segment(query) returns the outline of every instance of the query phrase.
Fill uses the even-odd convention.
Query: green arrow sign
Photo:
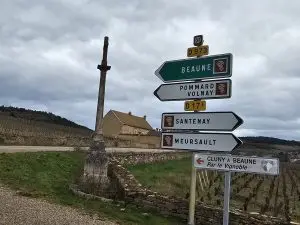
[[[190,80],[210,78],[230,77],[232,74],[232,54],[228,53],[227,54],[213,55],[205,57],[189,59],[184,59],[164,62],[155,72],[155,75],[159,77],[162,81],[166,82],[170,82],[186,80]]]

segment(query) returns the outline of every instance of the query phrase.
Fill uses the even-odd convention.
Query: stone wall
[[[144,148],[145,145],[145,148],[160,148],[160,136],[141,135],[118,135],[119,138],[125,140],[129,140],[133,142],[131,143],[136,143],[139,144],[135,147],[139,147]]]
[[[140,153],[138,154],[132,153],[125,154],[111,155],[111,159],[109,164],[108,173],[112,180],[115,181],[119,189],[119,197],[126,202],[146,209],[156,210],[159,213],[180,218],[186,222],[188,216],[189,204],[188,199],[185,199],[174,196],[173,197],[160,194],[144,188],[135,178],[123,165],[130,164],[144,163],[149,162],[172,159],[179,157],[185,157],[189,154],[179,153],[150,153]],[[251,215],[241,211],[236,210],[230,212],[230,225],[285,225],[290,224],[283,220],[276,218],[257,215]],[[206,205],[200,202],[196,204],[195,216],[196,224],[199,225],[215,225],[222,224],[222,217],[223,213],[221,208],[214,208]]]
[[[124,166],[129,165],[134,165],[138,164],[149,163],[165,161],[169,160],[180,159],[190,157],[192,156],[192,153],[188,152],[164,152],[166,153],[156,152],[153,153],[149,152],[135,153],[129,152],[125,152],[127,153],[109,153],[109,155],[115,158],[118,162],[119,163]]]
[[[12,132],[10,133],[0,133],[0,145],[14,145],[37,146],[70,146],[85,147],[89,146],[92,139],[88,136],[76,136],[68,135],[64,133],[58,134],[49,134],[49,136],[44,135],[34,134],[29,135],[28,133],[22,132]],[[141,143],[137,143],[131,140],[111,138],[112,137],[104,137],[106,147],[134,148],[145,148],[143,149],[155,148],[155,146]]]
[[[90,138],[86,137],[72,137],[64,136],[52,137],[32,136],[28,136],[0,134],[0,139],[3,140],[0,144],[9,145],[14,145],[35,146],[74,146],[82,147],[89,146],[90,140]]]
[[[91,137],[86,137],[66,136],[62,135],[58,136],[52,136],[48,137],[35,135],[30,136],[20,135],[15,135],[1,134],[0,132],[0,144],[8,145],[12,145],[35,146],[64,146],[85,147],[89,146],[91,141]],[[116,147],[116,146],[125,148],[132,147],[132,143],[130,141],[126,140],[114,139],[115,138],[104,137],[106,147]]]
[[[115,138],[108,137],[104,137],[105,142],[105,146],[108,147],[114,147],[127,148],[132,147],[132,142],[128,140],[124,140]]]
[[[121,129],[120,133],[123,134],[146,134],[150,131],[149,130],[135,127],[134,127],[126,125],[123,125],[121,128]]]

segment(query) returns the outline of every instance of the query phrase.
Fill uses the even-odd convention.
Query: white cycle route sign
[[[195,155],[193,160],[195,168],[204,169],[208,169],[224,171],[239,172],[253,173],[273,175],[279,175],[279,160],[275,158],[246,157],[229,155],[223,154],[225,155],[217,154],[204,154],[200,153]]]

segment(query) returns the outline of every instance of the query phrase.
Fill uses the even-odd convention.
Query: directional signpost
[[[195,100],[191,101],[185,101],[184,108],[185,111],[205,111],[206,109],[206,101],[202,100]]]
[[[170,82],[186,80],[191,80],[209,78],[219,78],[230,77],[232,74],[232,54],[228,53],[229,54],[224,54],[208,56],[199,58],[185,59],[169,61],[164,62],[155,72],[155,75],[159,77],[162,81],[166,82]]]
[[[174,101],[194,99],[198,98],[201,99],[222,99],[231,97],[231,89],[232,83],[230,79],[224,79],[220,80],[205,81],[193,82],[178,83],[166,84],[162,84],[154,91],[154,95],[161,101]]]
[[[230,152],[242,144],[242,141],[236,137],[232,134],[228,133],[183,133],[162,132],[161,148],[166,149],[176,149],[180,150],[199,151],[215,151]]]
[[[234,156],[230,155],[208,154],[198,153],[194,155],[194,167],[201,169],[207,169],[223,171],[239,172],[256,173],[260,174],[277,175],[279,174],[279,160],[274,158],[247,157]]]
[[[198,36],[194,36],[193,42],[194,46],[201,46],[202,45],[204,40],[203,39],[203,35],[196,35]]]
[[[199,153],[194,153],[193,158],[193,164],[190,190],[189,225],[194,225],[196,181],[196,169],[205,169],[225,171],[224,188],[223,221],[223,225],[228,225],[229,221],[229,208],[230,192],[231,172],[242,172],[275,175],[279,174],[279,163],[278,159],[251,157],[243,157],[230,155],[231,151],[239,147],[243,142],[231,133],[220,133],[215,131],[231,132],[243,124],[243,120],[233,112],[228,111],[220,112],[196,112],[206,109],[206,102],[202,99],[222,99],[231,98],[232,90],[232,84],[230,79],[223,79],[232,76],[232,63],[233,57],[231,53],[201,57],[200,56],[209,54],[209,50],[208,45],[203,45],[203,35],[196,35],[192,44],[197,47],[187,48],[187,57],[197,56],[197,58],[192,58],[176,60],[166,61],[155,71],[155,75],[161,79],[164,83],[171,83],[161,85],[154,91],[154,95],[161,101],[172,101],[193,100],[185,102],[185,111],[195,111],[193,112],[178,112],[162,113],[161,127],[163,131],[161,134],[161,149],[172,149],[185,150]],[[210,153],[202,153],[206,151]],[[209,131],[210,133],[202,132]]]
[[[191,57],[198,56],[208,55],[209,53],[209,47],[208,45],[204,45],[202,46],[196,47],[192,47],[187,49],[187,57]]]
[[[243,123],[243,120],[239,116],[232,112],[196,112],[192,113],[162,113],[162,122],[161,127],[164,131],[165,129],[169,130],[192,130],[215,131],[233,131]]]

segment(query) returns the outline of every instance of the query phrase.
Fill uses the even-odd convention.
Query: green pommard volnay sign
[[[228,54],[212,55],[200,58],[184,59],[164,62],[155,72],[155,75],[165,82],[165,83],[178,81],[211,78],[231,77],[232,73],[232,59],[233,57],[231,53],[226,53]]]

